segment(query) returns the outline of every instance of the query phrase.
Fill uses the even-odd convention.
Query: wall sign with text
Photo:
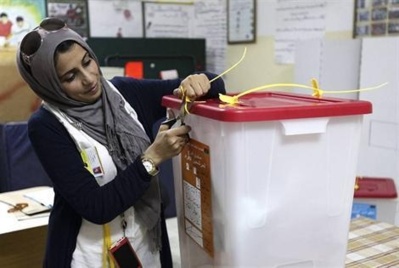
[[[254,43],[256,40],[256,0],[228,0],[227,8],[228,18],[228,44],[241,43]]]

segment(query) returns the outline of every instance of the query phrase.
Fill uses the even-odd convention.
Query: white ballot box
[[[354,190],[358,152],[363,115],[372,112],[371,102],[332,98],[316,98],[306,95],[272,92],[245,94],[236,105],[223,104],[216,100],[194,103],[184,122],[192,128],[190,141],[185,147],[181,154],[173,159],[176,202],[182,267],[224,267],[335,268],[344,266]],[[179,113],[181,101],[173,96],[163,97],[163,105]]]

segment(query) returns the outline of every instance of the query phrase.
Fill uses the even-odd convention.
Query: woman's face
[[[94,59],[92,59],[89,54],[84,48],[77,44],[74,44],[68,51],[56,54],[56,70],[62,86],[62,90],[72,99],[88,103],[93,103],[101,96],[102,90],[100,78],[99,67]]]

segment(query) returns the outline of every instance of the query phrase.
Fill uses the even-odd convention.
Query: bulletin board
[[[114,66],[123,67],[127,61],[136,60],[143,62],[145,78],[158,78],[161,71],[173,69],[177,70],[179,77],[184,77],[197,71],[204,71],[206,67],[206,44],[205,39],[181,38],[89,38],[87,42],[96,54],[101,66]]]
[[[90,37],[101,37],[124,38],[130,38],[143,37],[142,27],[143,29],[142,21],[142,5],[141,1],[111,0],[113,1],[95,0],[89,0],[90,28]]]
[[[147,2],[143,2],[143,27],[144,37],[150,38],[157,37],[189,38],[190,36],[191,22],[194,17],[194,5],[189,3],[169,3]]]
[[[73,29],[78,33],[84,38],[90,37],[89,29],[88,6],[87,0],[47,0],[47,13],[49,17],[56,17],[66,22],[69,28]]]
[[[353,36],[356,38],[366,37],[399,36],[399,0],[355,0],[355,15]]]

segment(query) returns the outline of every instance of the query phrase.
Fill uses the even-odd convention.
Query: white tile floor
[[[177,222],[177,218],[170,218],[166,220],[169,238],[172,254],[173,264],[173,268],[181,268],[180,253],[179,242],[179,238]]]

